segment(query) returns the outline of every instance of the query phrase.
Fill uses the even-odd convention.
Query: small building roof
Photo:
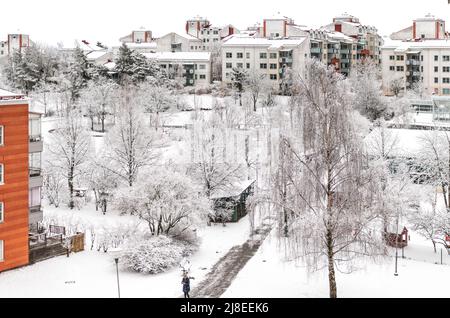
[[[250,180],[237,181],[225,189],[218,190],[214,192],[211,196],[211,199],[216,199],[231,198],[239,196],[246,190],[256,182],[255,178]]]
[[[146,58],[151,59],[161,60],[174,61],[209,61],[211,58],[211,53],[209,52],[159,52],[157,53],[145,53],[143,54]]]
[[[286,46],[292,47],[301,45],[306,39],[306,37],[301,37],[294,39],[278,39],[256,38],[248,36],[233,36],[224,42],[223,46],[261,46],[273,48],[278,48]]]

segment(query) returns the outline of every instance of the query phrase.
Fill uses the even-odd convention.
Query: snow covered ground
[[[115,262],[110,254],[96,251],[87,251],[72,255],[68,258],[64,256],[52,259],[33,265],[0,274],[0,298],[24,297],[29,298],[41,297],[46,298],[78,298],[85,297],[108,298],[117,297],[117,288]],[[214,264],[234,246],[241,244],[246,241],[249,235],[249,225],[248,218],[244,218],[238,223],[225,226],[218,225],[204,228],[199,231],[202,241],[199,251],[190,258],[191,265],[191,275],[196,278],[192,283],[192,288],[204,277]],[[181,297],[181,268],[175,268],[165,273],[151,276],[130,272],[121,268],[119,275],[121,293],[121,297],[146,298]]]
[[[349,275],[337,273],[337,279],[338,297],[347,298],[388,298],[409,297],[431,298],[448,297],[450,282],[450,265],[436,265],[431,263],[408,260],[399,258],[398,270],[399,276],[394,277],[394,257],[389,257],[381,264],[376,264],[368,259],[366,267]],[[229,288],[221,297],[228,298],[243,298],[247,297],[258,298],[329,298],[327,270],[308,275],[306,268],[291,262],[283,262],[283,252],[279,247],[273,232],[271,237],[262,246],[254,258],[250,260]],[[410,252],[409,248],[405,248],[406,255]],[[433,254],[431,244],[428,249]],[[418,248],[413,244],[412,249]]]

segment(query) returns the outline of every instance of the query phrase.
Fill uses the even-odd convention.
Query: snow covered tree
[[[208,199],[201,195],[191,180],[185,175],[165,169],[153,169],[150,174],[153,177],[140,181],[131,188],[124,188],[116,194],[115,203],[118,210],[125,214],[137,215],[141,219],[147,222],[151,234],[156,236],[163,235],[177,236],[188,230],[200,225],[205,220],[210,208]]]
[[[113,104],[116,100],[115,96],[117,85],[111,80],[104,78],[99,78],[98,80],[89,82],[88,86],[81,92],[79,102],[84,113],[91,121],[91,130],[94,131],[94,123],[95,119],[99,120],[101,124],[101,132],[105,132],[105,123],[107,116],[112,114]]]
[[[126,87],[120,91],[118,102],[119,113],[115,127],[110,132],[106,139],[106,146],[102,155],[106,159],[104,167],[112,172],[131,187],[136,181],[140,170],[145,167],[152,165],[159,156],[158,148],[161,148],[161,138],[144,124],[143,115],[143,108],[136,96],[136,91]]]
[[[202,118],[195,122],[191,142],[192,160],[189,165],[188,171],[191,176],[203,187],[205,195],[209,198],[217,191],[226,191],[236,182],[245,178],[245,165],[243,159],[240,163],[238,158],[231,159],[227,157],[227,152],[231,152],[237,145],[233,144],[227,137],[231,132],[226,129],[218,118],[215,117],[210,119],[206,119]]]
[[[257,110],[257,104],[259,100],[261,95],[266,93],[271,90],[271,86],[265,74],[262,74],[255,70],[252,70],[248,75],[245,84],[245,90],[250,93],[251,100],[253,104],[253,109],[255,113]]]
[[[85,129],[82,116],[76,111],[70,111],[67,116],[61,119],[53,133],[52,140],[48,145],[49,161],[49,165],[54,169],[58,170],[67,182],[68,187],[69,199],[68,205],[72,210],[75,206],[74,199],[74,189],[76,180],[84,175],[86,171],[88,162],[90,147],[90,137]]]
[[[368,117],[372,122],[384,116],[386,109],[386,104],[382,95],[381,86],[382,86],[380,78],[381,78],[378,65],[371,60],[363,60],[352,67],[349,79],[351,83],[353,92],[355,94],[354,99],[355,104],[354,107],[363,115]]]
[[[337,298],[336,270],[351,271],[354,258],[365,255],[373,256],[384,251],[381,236],[371,228],[376,219],[376,215],[371,207],[374,198],[370,190],[372,177],[364,154],[361,137],[355,132],[351,98],[349,89],[343,77],[336,73],[333,68],[328,68],[316,60],[308,60],[305,75],[301,77],[299,83],[302,94],[302,103],[298,105],[303,125],[303,131],[281,137],[282,148],[285,154],[279,156],[286,159],[284,177],[288,180],[279,183],[282,187],[276,190],[287,210],[279,209],[280,224],[286,224],[279,229],[284,237],[287,229],[289,235],[287,242],[288,250],[294,258],[302,258],[309,268],[315,270],[326,267],[328,271],[330,298]]]
[[[168,110],[176,105],[176,100],[171,92],[167,88],[150,85],[148,83],[144,83],[140,88],[138,96],[140,103],[144,106],[144,110],[149,114],[154,116],[153,120],[153,124],[156,130],[158,130],[160,124],[159,121],[159,114]]]
[[[100,208],[103,214],[106,214],[108,205],[112,200],[112,196],[114,191],[118,186],[118,178],[116,174],[111,172],[111,170],[106,168],[107,163],[102,162],[105,160],[102,158],[95,160],[92,166],[89,175],[89,181],[90,187],[94,193],[96,212]]]
[[[90,66],[86,56],[80,47],[76,47],[73,52],[67,69],[65,75],[70,85],[69,89],[70,89],[72,103],[74,103],[79,97],[82,89],[88,86],[88,81],[92,79]]]

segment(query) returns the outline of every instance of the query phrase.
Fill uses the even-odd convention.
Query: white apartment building
[[[211,82],[211,53],[207,52],[160,52],[156,53],[145,53],[144,56],[148,59],[156,61],[162,69],[165,69],[170,78],[175,79],[182,80],[185,86],[208,86]]]
[[[392,94],[392,84],[394,80],[400,80],[403,90],[410,89],[415,82],[422,82],[424,87],[430,94],[439,95],[450,95],[450,41],[446,40],[445,22],[430,15],[423,18],[414,20],[412,27],[396,32],[390,36],[394,39],[386,39],[385,45],[382,48],[382,71],[384,92],[388,95]]]
[[[382,37],[378,33],[378,31],[375,27],[361,24],[360,19],[346,13],[335,17],[334,17],[332,23],[323,27],[323,29],[333,32],[338,32],[354,39],[354,43],[356,44],[356,61],[365,58],[370,58],[377,63],[381,63],[381,47],[383,43]]]
[[[441,95],[450,95],[450,41],[444,40],[426,40],[415,42],[392,40],[387,42],[382,48],[382,71],[384,92],[388,95],[392,94],[391,84],[394,79],[401,79],[402,81],[404,90],[409,89],[416,82],[422,82],[424,87],[430,94]]]
[[[203,44],[200,39],[188,34],[184,34],[182,35],[178,33],[171,32],[155,40],[156,44],[156,52],[198,52],[205,51],[203,48]]]
[[[148,43],[152,42],[153,38],[152,37],[152,31],[148,30],[143,27],[142,27],[138,30],[133,30],[129,35],[122,37],[119,41],[123,43]]]
[[[201,50],[206,51],[212,51],[221,43],[223,39],[231,35],[239,33],[239,30],[230,24],[225,26],[219,27],[212,26],[212,25],[208,19],[198,16],[186,21],[186,33],[189,35],[199,39],[202,43]]]
[[[222,79],[228,86],[232,86],[232,74],[233,68],[240,68],[250,72],[254,71],[267,75],[268,80],[273,81],[274,87],[279,88],[287,69],[291,69],[297,72],[304,72],[305,60],[309,57],[310,47],[310,42],[308,37],[293,39],[277,39],[257,38],[246,36],[247,37],[236,35],[229,38],[222,46]]]
[[[0,57],[4,57],[13,54],[14,51],[21,51],[26,48],[30,46],[32,43],[30,39],[29,35],[23,34],[8,34],[7,39],[6,41],[0,41]]]

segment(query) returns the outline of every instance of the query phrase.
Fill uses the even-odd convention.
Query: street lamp
[[[118,267],[120,255],[122,251],[122,249],[118,248],[114,248],[109,250],[114,259],[116,266],[117,285],[118,289],[118,298],[121,298],[120,293],[120,288],[119,273],[119,269]]]
[[[397,215],[397,226],[395,240],[396,253],[395,258],[395,271],[394,276],[398,276],[398,238],[399,220],[399,215]]]

